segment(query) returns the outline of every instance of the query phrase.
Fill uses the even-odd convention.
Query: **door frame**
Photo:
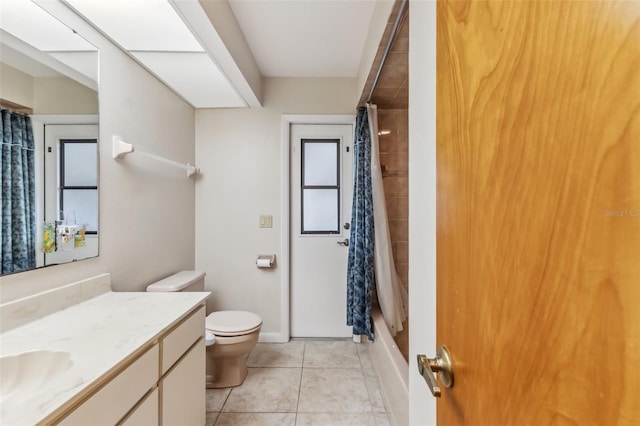
[[[409,281],[409,408],[410,425],[436,425],[436,399],[431,394],[426,383],[418,371],[416,360],[417,354],[425,354],[430,357],[435,356],[436,343],[436,121],[436,1],[411,1],[409,23],[409,76],[411,89],[409,99]]]
[[[300,114],[284,114],[281,118],[281,202],[280,233],[280,257],[278,261],[281,273],[280,289],[281,293],[281,330],[275,340],[268,339],[274,342],[288,342],[290,338],[290,212],[290,187],[291,171],[290,167],[291,153],[291,124],[315,124],[320,125],[349,124],[355,127],[356,114],[344,115]]]

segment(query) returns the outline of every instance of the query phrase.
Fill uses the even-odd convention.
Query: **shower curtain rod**
[[[370,103],[372,98],[383,68],[389,54],[392,46],[395,39],[401,23],[404,17],[408,0],[403,0],[398,11],[390,37],[388,41],[381,61],[379,66],[374,80],[368,97],[365,103]]]

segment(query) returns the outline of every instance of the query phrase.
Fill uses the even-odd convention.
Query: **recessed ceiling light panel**
[[[247,107],[246,103],[224,76],[216,65],[206,53],[196,53],[178,52],[170,53],[148,52],[130,52],[135,58],[169,86],[179,93],[186,101],[196,108],[241,107]]]
[[[41,51],[96,51],[95,47],[74,32],[36,4],[28,0],[0,0],[0,28]]]
[[[167,0],[62,0],[92,23],[124,49],[130,51],[177,51],[200,52],[204,51],[202,47]]]

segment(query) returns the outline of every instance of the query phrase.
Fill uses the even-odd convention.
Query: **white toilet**
[[[213,344],[208,345],[206,349],[206,378],[207,388],[221,388],[239,386],[247,376],[246,359],[256,345],[262,324],[262,318],[254,313],[242,311],[218,311],[210,314],[206,317],[205,328],[208,334],[214,334]],[[148,286],[146,291],[153,292],[204,291],[204,281],[205,273],[198,271],[182,271]]]

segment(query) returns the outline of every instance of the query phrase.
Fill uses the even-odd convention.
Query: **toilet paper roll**
[[[256,262],[257,267],[260,268],[271,268],[272,266],[272,259],[270,258],[258,258]]]

